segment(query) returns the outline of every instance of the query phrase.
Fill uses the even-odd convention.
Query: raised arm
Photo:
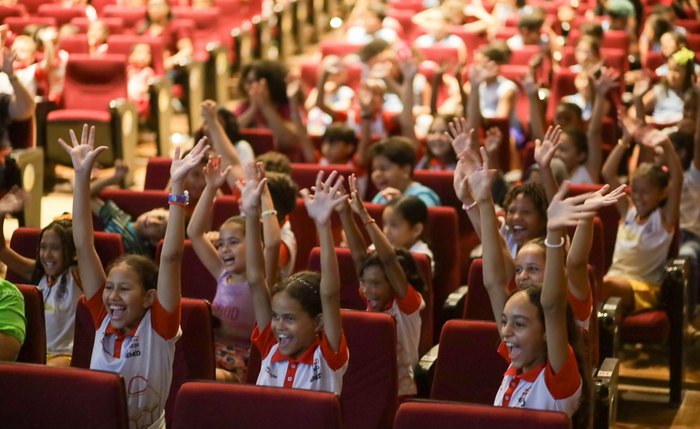
[[[479,209],[477,204],[471,194],[466,178],[474,172],[478,167],[473,161],[474,157],[469,154],[471,153],[476,154],[475,149],[477,143],[472,143],[475,130],[467,128],[468,124],[464,118],[460,118],[455,120],[448,125],[450,132],[446,134],[452,140],[452,146],[458,156],[458,160],[453,177],[453,185],[456,195],[462,203],[477,235],[481,239],[481,222]]]
[[[233,189],[237,180],[243,177],[243,169],[238,152],[233,144],[229,139],[218,118],[216,101],[206,100],[202,104],[202,116],[209,132],[210,143],[215,152],[221,156],[224,162],[224,166],[231,166],[231,173],[227,178],[230,189]]]
[[[664,220],[668,229],[677,226],[679,220],[680,202],[683,184],[683,171],[680,161],[670,140],[666,137],[660,144],[663,149],[664,157],[664,163],[668,166],[670,179],[668,187],[666,203],[663,207]]]
[[[546,259],[545,275],[541,297],[541,301],[545,322],[548,360],[554,372],[559,372],[563,367],[569,355],[569,348],[567,326],[567,297],[565,285],[564,258],[564,227],[571,225],[576,225],[582,218],[594,216],[594,212],[586,210],[583,204],[588,195],[584,194],[561,200],[567,191],[567,182],[565,182],[550,203],[547,214]]]
[[[624,155],[627,151],[630,145],[631,137],[627,135],[620,139],[609,155],[602,169],[601,173],[604,181],[612,187],[617,188],[622,184],[618,177],[618,172],[620,163]],[[624,219],[630,203],[626,199],[622,199],[615,205],[622,219]]]
[[[401,98],[403,105],[403,109],[399,119],[403,136],[409,138],[416,149],[418,147],[418,142],[415,133],[415,121],[413,112],[414,98],[415,97],[413,87],[414,78],[418,71],[418,65],[413,59],[405,59],[399,63],[399,67],[403,76],[403,80],[400,88],[401,94]]]
[[[215,197],[220,186],[225,182],[232,167],[228,166],[222,173],[221,166],[221,156],[210,159],[204,169],[204,173],[206,185],[194,210],[191,218],[187,227],[187,235],[191,241],[192,246],[195,252],[202,263],[216,279],[222,271],[224,266],[222,261],[216,249],[209,239],[207,239],[206,234],[211,228],[213,214],[212,210]]]
[[[32,277],[37,261],[33,259],[25,257],[19,254],[7,245],[6,239],[4,233],[4,222],[7,214],[16,213],[22,209],[29,197],[26,191],[20,188],[16,187],[0,198],[0,261],[6,265],[8,269],[15,272],[28,282],[31,281]]]
[[[94,230],[92,216],[90,208],[90,176],[96,157],[104,151],[108,150],[107,146],[94,147],[95,131],[94,126],[89,128],[85,123],[82,131],[80,143],[74,132],[70,129],[71,145],[59,138],[59,143],[71,158],[75,174],[75,180],[73,200],[73,234],[81,280],[85,297],[88,301],[99,291],[106,281],[106,275],[94,245]]]
[[[303,198],[310,218],[314,220],[318,232],[321,250],[321,279],[320,288],[322,308],[323,330],[330,346],[335,351],[339,351],[342,334],[342,328],[340,312],[340,279],[336,252],[331,230],[331,215],[335,207],[343,202],[347,197],[337,192],[344,179],[334,171],[323,181],[323,172],[319,172],[316,179],[315,190],[313,196],[307,188],[300,191]]]
[[[266,182],[261,195],[261,217],[263,229],[263,252],[265,263],[265,269],[268,285],[274,285],[278,280],[280,273],[279,258],[280,260],[280,249],[282,244],[281,231],[276,209]],[[265,178],[265,172],[263,167],[259,167],[257,171],[258,176],[256,180],[261,181]]]
[[[606,98],[607,94],[611,88],[615,88],[619,85],[617,81],[619,77],[619,73],[613,69],[605,69],[598,78],[591,76],[590,79],[593,84],[595,92],[595,97],[592,110],[591,118],[588,125],[587,134],[588,153],[585,166],[594,182],[599,182],[602,162],[602,125],[607,103]]]
[[[484,164],[463,180],[468,185],[479,208],[481,219],[481,232],[483,257],[483,281],[489,297],[495,320],[501,320],[502,312],[508,297],[508,284],[514,270],[514,264],[509,254],[506,259],[507,252],[503,252],[502,241],[498,228],[498,222],[491,193],[491,186],[497,170],[489,169],[488,161],[485,149],[481,148],[481,160],[471,153],[469,155],[474,157],[474,162],[480,164],[483,158]]]
[[[560,144],[561,129],[558,125],[554,127],[550,126],[544,136],[543,140],[536,140],[536,145],[534,155],[535,160],[539,166],[543,181],[544,186],[548,200],[551,200],[558,190],[558,185],[551,169],[551,162]]]
[[[347,243],[350,250],[354,265],[357,272],[367,254],[367,245],[356,223],[348,198],[343,202],[336,207],[336,211],[338,212]],[[339,188],[340,193],[347,196],[343,184]],[[350,178],[350,184],[355,183],[357,179],[353,174]]]
[[[245,165],[245,184],[237,183],[241,193],[242,211],[245,215],[246,231],[246,277],[251,289],[257,326],[261,329],[265,328],[270,322],[272,317],[270,298],[267,281],[265,275],[265,267],[263,253],[260,220],[261,195],[267,179],[265,178],[258,182],[258,170],[262,168],[262,163],[252,164]]]
[[[543,139],[545,133],[544,118],[541,100],[539,98],[539,86],[535,79],[534,71],[530,70],[521,80],[521,84],[528,99],[529,108],[530,130],[531,138],[536,139]]]
[[[169,215],[161,253],[158,273],[157,290],[158,301],[167,312],[171,313],[179,308],[181,299],[181,274],[182,258],[184,250],[186,207],[182,204],[176,204],[170,203]],[[206,138],[202,138],[184,158],[180,158],[180,147],[176,148],[170,170],[171,181],[172,185],[171,190],[172,195],[181,195],[185,192],[184,183],[185,178],[190,171],[196,168],[201,168],[201,162],[210,147],[206,144]]]
[[[14,94],[9,105],[9,117],[13,120],[25,120],[30,118],[34,115],[35,107],[35,103],[31,95],[14,73],[13,65],[14,57],[7,48],[2,48],[2,55],[3,59],[2,66],[2,70],[8,77],[13,90]]]
[[[295,78],[287,83],[287,90],[290,108],[290,117],[299,138],[299,144],[305,163],[317,163],[317,157],[316,150],[309,137],[302,118],[301,105],[299,101],[300,86],[301,84],[299,79]]]

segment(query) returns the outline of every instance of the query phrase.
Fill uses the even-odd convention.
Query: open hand
[[[343,182],[344,178],[335,171],[331,172],[327,179],[323,181],[324,172],[320,171],[317,176],[313,196],[307,188],[302,189],[300,193],[304,200],[308,215],[319,225],[330,222],[330,217],[336,206],[341,204],[348,198],[337,191]]]
[[[88,125],[84,124],[79,142],[73,130],[69,130],[72,145],[68,145],[64,140],[59,138],[58,142],[65,151],[70,155],[76,176],[85,176],[90,177],[96,157],[101,153],[109,149],[106,146],[94,147],[95,133],[95,127],[91,126],[88,131]]]
[[[203,137],[185,157],[180,158],[181,147],[178,146],[175,151],[171,165],[170,172],[172,182],[182,182],[188,173],[195,168],[201,168],[202,159],[209,150],[209,146],[207,143],[207,138]]]
[[[621,185],[615,189],[609,192],[611,186],[606,184],[597,191],[592,193],[584,202],[583,206],[587,210],[597,211],[599,208],[616,204],[619,200],[625,197],[626,193],[626,185]]]
[[[537,139],[534,155],[535,160],[541,168],[548,168],[561,142],[560,139],[562,131],[558,125],[556,126],[550,126],[545,134],[544,139],[542,140]]]
[[[257,216],[261,205],[261,197],[264,187],[268,180],[264,176],[264,170],[261,162],[251,162],[244,167],[244,173],[245,179],[238,180],[236,184],[241,194],[241,211],[247,216]],[[259,176],[263,179],[258,180]]]
[[[228,165],[222,172],[221,165],[221,156],[219,155],[210,159],[209,159],[207,164],[203,170],[206,186],[216,189],[220,188],[225,182],[227,177],[231,170],[231,165]]]
[[[547,210],[547,230],[557,230],[569,226],[576,226],[579,220],[591,217],[595,215],[595,210],[585,206],[585,201],[592,196],[592,193],[578,195],[563,199],[568,190],[569,181],[565,181],[552,199]]]

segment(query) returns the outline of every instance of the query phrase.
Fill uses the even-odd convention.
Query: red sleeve
[[[92,317],[95,329],[96,330],[99,328],[103,320],[107,316],[107,312],[103,302],[102,297],[104,289],[104,284],[88,301],[84,294],[81,298],[82,302],[86,305]]]
[[[403,299],[397,300],[398,308],[405,314],[411,314],[419,310],[422,302],[422,298],[420,294],[416,291],[409,282],[406,295]]]
[[[577,361],[572,347],[568,345],[569,354],[564,365],[558,373],[554,373],[548,360],[545,369],[545,383],[550,392],[555,399],[564,399],[569,397],[576,393],[582,383]]]
[[[162,307],[156,296],[153,306],[151,307],[152,315],[152,324],[155,331],[163,338],[167,340],[174,338],[177,334],[180,326],[181,312],[181,304],[172,312],[170,313]]]
[[[586,300],[580,300],[569,291],[567,291],[567,297],[573,311],[575,319],[578,321],[585,321],[589,319],[592,311],[593,306],[592,299],[592,294],[589,290],[589,294]]]
[[[348,361],[349,355],[346,339],[343,333],[341,337],[339,348],[337,352],[333,351],[324,332],[323,331],[320,344],[322,353],[330,368],[336,371],[341,368]]]
[[[272,332],[270,323],[260,333],[257,323],[252,334],[251,339],[252,344],[258,349],[263,359],[269,354],[271,349],[277,342]]]

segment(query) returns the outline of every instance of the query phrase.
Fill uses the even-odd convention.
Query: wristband
[[[266,210],[261,213],[261,217],[272,216],[276,216],[278,212],[276,210],[272,209],[268,210]]]
[[[364,224],[365,226],[375,223],[375,219],[371,218],[370,219],[364,222]]]
[[[548,248],[559,248],[563,246],[565,242],[565,241],[564,237],[561,237],[561,239],[560,243],[556,244],[552,244],[547,241],[547,239],[544,240],[544,245]]]
[[[168,195],[168,204],[171,205],[185,206],[189,205],[189,193],[186,189],[183,194],[172,194],[172,193]]]
[[[467,212],[472,209],[477,205],[477,201],[475,201],[468,205],[464,204],[463,203],[462,209]]]

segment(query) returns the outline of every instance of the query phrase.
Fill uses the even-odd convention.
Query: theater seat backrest
[[[304,390],[236,384],[230,384],[206,382],[188,382],[183,385],[178,394],[175,406],[175,416],[171,426],[175,429],[189,429],[222,427],[235,427],[239,429],[278,428],[300,429],[317,428],[340,429],[340,404],[338,398],[332,393]]]
[[[209,300],[209,302],[213,302],[216,293],[217,285],[216,280],[207,269],[201,261],[194,250],[190,240],[185,240],[182,260],[181,279],[181,284],[182,296],[188,298]],[[160,260],[160,255],[162,251],[163,240],[157,246],[156,256],[156,260]]]
[[[443,327],[433,383],[431,394],[431,399],[488,404],[492,404],[497,392],[507,366],[505,360],[497,353],[500,337],[496,323],[492,322],[457,320],[449,320]]]
[[[72,368],[49,367],[42,365],[1,363],[0,368],[0,378],[2,385],[0,392],[0,419],[4,428],[46,428],[65,429],[89,426],[104,429],[129,429],[124,381],[118,374],[99,371],[90,371]]]
[[[111,100],[127,98],[127,75],[125,58],[121,55],[106,55],[99,57],[92,57],[87,54],[72,54],[67,62],[63,95],[63,104],[65,109],[80,109],[108,111]]]
[[[26,333],[25,340],[19,352],[17,362],[40,364],[46,364],[46,348],[47,346],[43,297],[41,292],[36,286],[32,285],[16,284],[17,287],[23,295],[25,304]]]
[[[571,427],[569,419],[564,413],[517,408],[507,408],[468,404],[442,403],[432,402],[409,402],[402,404],[398,411],[394,428],[399,429],[448,428],[473,429],[491,428],[506,429],[522,429],[527,428],[550,429],[567,429]]]

